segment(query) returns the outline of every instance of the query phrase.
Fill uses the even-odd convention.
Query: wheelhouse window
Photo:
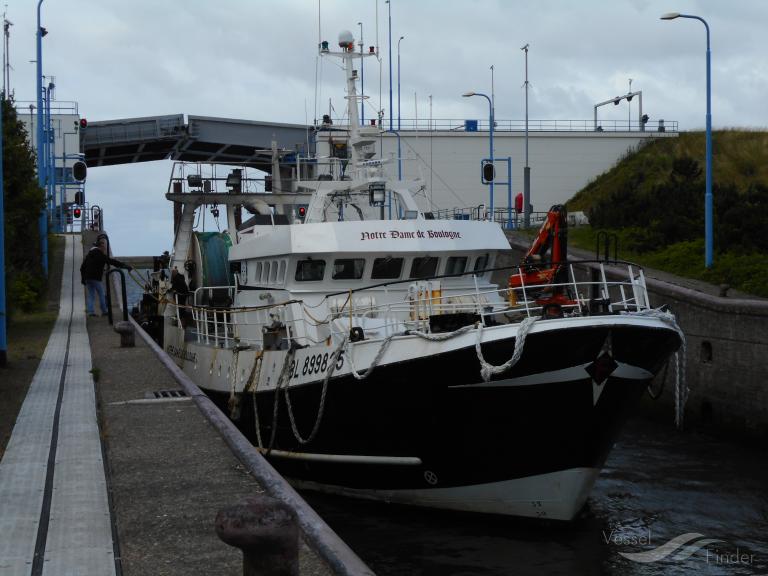
[[[462,274],[466,269],[467,262],[468,258],[465,256],[453,256],[448,258],[445,269],[445,275]]]
[[[361,258],[356,258],[352,259],[336,259],[333,266],[332,279],[337,280],[358,279],[362,278],[364,269],[365,259]]]
[[[476,259],[474,264],[473,271],[476,272],[484,270],[488,267],[489,258],[488,254],[484,254]]]
[[[324,260],[314,260],[309,259],[305,260],[302,260],[297,263],[295,278],[296,281],[317,281],[322,280],[324,276],[325,264],[326,264]]]
[[[399,279],[402,271],[404,259],[400,258],[384,257],[386,258],[377,258],[374,260],[371,274],[371,279]]]
[[[436,275],[437,267],[440,259],[436,257],[423,257],[421,258],[414,258],[411,267],[410,278],[426,278]]]

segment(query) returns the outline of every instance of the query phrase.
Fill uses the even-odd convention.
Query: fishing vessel
[[[165,279],[154,281],[154,308],[146,304],[143,317],[169,355],[232,418],[276,468],[298,486],[362,498],[445,509],[569,520],[582,508],[623,423],[656,373],[679,347],[683,337],[669,313],[651,308],[641,268],[628,263],[570,262],[554,248],[564,245],[565,230],[555,229],[562,211],[554,211],[539,235],[540,242],[524,264],[502,272],[497,260],[510,246],[500,225],[490,220],[438,219],[418,202],[423,183],[392,178],[394,160],[379,155],[380,127],[359,125],[356,61],[367,55],[355,51],[351,33],[339,36],[339,51],[321,44],[321,56],[339,58],[345,69],[348,125],[339,128],[327,122],[317,130],[314,157],[292,156],[294,178],[280,183],[278,165],[288,153],[275,149],[272,191],[248,192],[243,169],[233,169],[226,177],[227,191],[217,194],[200,165],[176,165],[168,197],[177,207],[175,243]],[[195,232],[195,216],[212,204],[226,206],[227,231]]]

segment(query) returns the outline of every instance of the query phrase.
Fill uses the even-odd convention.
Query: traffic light
[[[482,164],[482,180],[484,184],[490,183],[494,180],[495,176],[495,167],[493,163],[489,160],[485,160]]]
[[[73,164],[72,169],[72,175],[74,180],[78,182],[85,182],[87,175],[87,166],[85,162],[78,160]]]
[[[73,211],[73,215],[75,219],[79,219],[81,216],[82,212],[80,208],[75,208]]]
[[[298,217],[302,222],[305,220],[307,211],[307,205],[299,205],[297,208],[297,213]]]
[[[87,129],[88,123],[87,119],[83,118],[82,117],[79,121],[79,126],[81,130],[83,130]]]

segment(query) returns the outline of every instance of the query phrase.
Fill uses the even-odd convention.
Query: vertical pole
[[[710,33],[708,24],[702,19],[706,29],[707,48],[706,55],[706,103],[707,107],[706,116],[706,179],[705,202],[705,266],[710,269],[713,264],[713,208],[712,185],[712,147],[711,124],[711,66]]]
[[[524,218],[523,223],[524,227],[528,228],[530,224],[530,178],[529,155],[529,124],[528,101],[528,90],[529,86],[528,75],[528,50],[529,46],[527,43],[523,48],[525,55],[525,146],[525,163],[524,172],[523,211]]]
[[[490,113],[490,129],[489,133],[490,137],[490,160],[491,164],[494,168],[495,173],[494,151],[494,144],[493,140],[494,136],[494,128],[495,120],[492,100],[488,98]],[[494,187],[495,175],[494,173],[494,179],[490,183],[490,205],[491,221],[494,221]]]
[[[357,22],[360,27],[360,54],[361,88],[360,97],[361,95],[361,120],[360,122],[361,126],[365,126],[364,105],[365,107],[364,92],[364,55],[363,26],[362,22]]]
[[[55,232],[57,227],[55,221],[56,211],[54,189],[54,184],[55,164],[53,159],[54,155],[54,147],[51,117],[51,109],[52,83],[49,84],[45,92],[45,115],[46,161],[47,173],[46,177],[47,187],[47,194],[49,209],[49,228],[52,224]]]
[[[389,49],[389,130],[393,129],[393,77],[392,46],[392,33],[391,10],[391,0],[386,0],[388,7],[388,27]]]
[[[3,140],[3,115],[5,107],[5,91],[0,97],[0,367],[6,366],[7,362],[6,305],[5,274],[4,239],[4,191]]]
[[[508,168],[507,173],[508,200],[507,228],[512,228],[512,171],[511,164],[512,158],[508,156],[507,160],[507,164]]]
[[[45,190],[45,169],[46,159],[44,153],[43,106],[42,63],[42,38],[41,15],[41,7],[43,0],[38,0],[37,11],[37,32],[36,36],[37,46],[36,62],[37,74],[37,157],[38,183],[41,189]],[[48,219],[46,203],[40,213],[38,224],[41,244],[42,270],[45,277],[48,277],[48,260],[47,217]]]
[[[397,50],[397,83],[398,105],[398,127],[397,125],[398,132],[401,128],[401,70],[400,47],[400,43],[404,36],[401,36],[398,41]]]

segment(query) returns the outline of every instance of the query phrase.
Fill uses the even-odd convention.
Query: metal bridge
[[[93,167],[168,159],[193,162],[219,163],[251,166],[271,173],[272,142],[276,141],[280,150],[293,149],[306,156],[309,127],[301,125],[253,121],[188,115],[186,123],[183,114],[89,122],[86,130],[81,130],[80,137],[87,165]]]

